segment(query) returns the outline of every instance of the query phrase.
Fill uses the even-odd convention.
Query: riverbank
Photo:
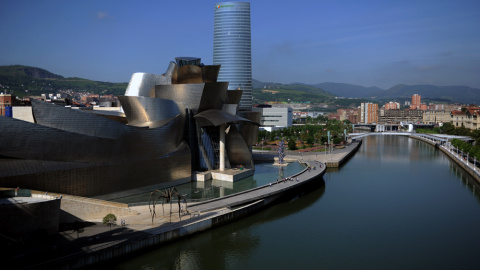
[[[323,182],[321,177],[326,169],[325,165],[315,161],[304,161],[310,170],[306,169],[295,175],[291,175],[296,179],[283,182],[273,183],[228,196],[189,206],[187,210],[178,216],[178,205],[172,205],[170,216],[170,206],[165,204],[165,213],[158,204],[156,211],[157,215],[152,224],[149,206],[132,207],[128,215],[117,214],[118,224],[121,219],[126,220],[126,226],[116,226],[111,230],[101,223],[101,219],[97,218],[87,220],[80,232],[75,228],[65,230],[58,235],[45,240],[39,245],[28,250],[24,250],[23,254],[18,254],[12,261],[20,268],[76,269],[118,258],[172,241],[191,234],[216,227],[243,217],[261,209],[281,198],[289,194],[295,194],[297,190],[308,186],[310,182]],[[65,196],[64,203],[68,200]]]
[[[343,148],[333,148],[332,152],[319,152],[304,150],[299,150],[295,151],[287,150],[284,151],[285,155],[285,161],[292,162],[297,160],[301,161],[316,160],[320,162],[325,163],[328,168],[334,168],[339,167],[345,162],[352,156],[353,156],[362,144],[362,140],[359,140],[347,145]],[[253,156],[255,161],[264,161],[273,162],[278,161],[278,153],[274,151],[257,151],[259,150],[253,152]]]
[[[460,155],[460,154],[453,151],[446,146],[445,145],[441,145],[437,142],[433,140],[431,140],[427,138],[416,136],[409,136],[410,138],[414,138],[425,142],[438,148],[449,157],[451,158],[451,160],[461,167],[480,184],[480,174],[479,169]]]

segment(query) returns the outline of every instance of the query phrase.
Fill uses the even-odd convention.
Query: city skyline
[[[271,1],[251,2],[252,60],[253,78],[265,82],[291,83],[296,82],[311,83],[332,82],[356,84],[366,86],[376,86],[386,89],[398,84],[462,85],[480,88],[480,32],[480,1],[404,1],[396,3],[377,1],[358,2],[354,1],[328,2],[305,1],[297,5]],[[41,2],[31,1],[3,1],[0,5],[0,34],[2,38],[0,45],[0,65],[11,65],[18,64],[38,67],[66,77],[80,77],[93,80],[113,82],[128,82],[133,72],[163,73],[165,68],[157,64],[173,60],[171,56],[187,56],[202,57],[204,64],[213,64],[213,18],[216,1],[201,2],[185,1],[181,3],[144,1],[134,3],[123,1],[103,1],[99,3],[93,1],[67,2],[54,0]]]

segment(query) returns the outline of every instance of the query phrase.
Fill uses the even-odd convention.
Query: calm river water
[[[476,269],[480,268],[480,202],[478,194],[480,189],[471,178],[440,151],[423,142],[398,136],[371,136],[364,139],[364,143],[356,154],[338,170],[327,171],[324,177],[325,186],[321,185],[305,194],[277,204],[246,218],[219,228],[201,233],[167,245],[117,264],[115,269]]]

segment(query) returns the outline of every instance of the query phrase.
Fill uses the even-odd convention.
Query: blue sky
[[[476,0],[423,0],[378,1],[374,0],[354,1],[307,1],[252,1],[251,6],[253,78],[261,81],[286,83],[297,82],[310,83],[333,82],[357,84],[365,86],[376,86],[386,89],[397,84],[463,85],[480,88],[480,1]],[[169,62],[177,56],[200,56],[204,64],[212,64],[214,1],[162,1],[146,0],[130,1],[8,0],[0,0],[0,65],[20,64],[39,67],[66,77],[80,77],[94,80],[116,82],[128,82],[133,72],[164,73]]]

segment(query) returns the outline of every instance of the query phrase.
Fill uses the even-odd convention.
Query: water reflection
[[[325,183],[323,179],[319,179],[300,190],[298,194],[250,216],[230,224],[192,236],[182,240],[174,242],[132,259],[118,264],[114,269],[220,269],[239,268],[248,269],[252,268],[247,263],[249,258],[255,254],[261,244],[262,236],[257,229],[261,224],[271,223],[307,209],[321,198],[325,191]],[[286,232],[282,228],[277,228],[279,237]],[[284,246],[277,250],[271,252],[281,251],[288,247]]]
[[[324,177],[328,189],[319,186],[309,193],[272,206],[242,220],[179,241],[119,265],[118,269],[141,269],[149,265],[157,269],[184,268],[191,269],[318,269],[477,269],[480,246],[480,201],[478,184],[439,150],[423,142],[403,137],[378,136],[366,138],[356,154],[340,169],[328,169]],[[271,169],[278,175],[278,168]]]
[[[189,201],[206,200],[232,194],[274,182],[279,178],[283,179],[286,176],[292,175],[304,169],[305,165],[298,162],[292,162],[285,166],[275,166],[270,163],[261,163],[256,165],[256,169],[254,175],[238,181],[232,182],[217,180],[213,180],[192,182],[176,186],[177,191],[181,194],[186,194]],[[113,201],[124,203],[148,202],[150,197],[150,191],[142,194],[121,198]]]

